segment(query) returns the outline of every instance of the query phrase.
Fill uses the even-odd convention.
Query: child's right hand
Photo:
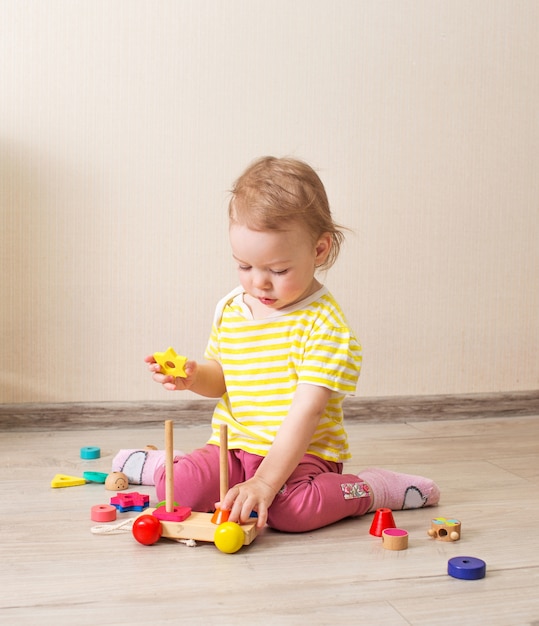
[[[149,371],[153,373],[152,377],[155,382],[162,384],[165,389],[169,391],[184,390],[189,389],[195,382],[197,373],[198,365],[196,361],[187,361],[185,364],[184,369],[186,376],[184,377],[175,377],[171,375],[166,375],[161,372],[161,367],[156,361],[152,354],[145,357],[144,361],[148,364]]]

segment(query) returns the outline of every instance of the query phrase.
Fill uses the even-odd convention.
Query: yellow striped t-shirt
[[[346,432],[343,425],[342,403],[345,395],[354,392],[361,365],[361,348],[349,327],[339,305],[324,286],[308,298],[267,318],[255,320],[243,300],[243,289],[238,287],[219,302],[205,354],[206,358],[218,361],[223,369],[227,391],[217,404],[212,418],[212,435],[208,443],[219,444],[219,424],[228,424],[229,447],[263,456],[267,454],[281,423],[288,414],[296,387],[300,382],[325,387],[333,392],[307,451],[326,460],[341,462],[350,458]]]

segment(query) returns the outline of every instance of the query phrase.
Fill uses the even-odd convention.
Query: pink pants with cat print
[[[288,532],[302,532],[314,530],[348,517],[362,515],[369,511],[373,501],[368,485],[354,474],[342,475],[342,464],[327,461],[307,453],[275,498],[268,511],[268,525],[277,530]],[[174,459],[174,499],[179,505],[191,507],[194,511],[211,512],[220,498],[219,463],[219,447],[211,444],[207,445],[188,454]],[[228,451],[229,477],[230,486],[246,481],[254,475],[264,457],[233,449]],[[165,466],[161,465],[156,468],[154,476],[158,500],[165,500]]]

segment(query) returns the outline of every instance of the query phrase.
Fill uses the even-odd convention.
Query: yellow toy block
[[[54,476],[51,482],[51,487],[54,488],[69,487],[74,486],[85,485],[87,481],[83,478],[76,477],[60,474]]]
[[[165,352],[156,352],[153,356],[155,360],[161,367],[162,373],[176,377],[186,378],[184,367],[187,361],[187,357],[177,355],[173,348],[169,347]]]

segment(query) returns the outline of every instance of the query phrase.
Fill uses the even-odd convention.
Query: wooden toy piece
[[[81,459],[89,460],[90,459],[96,459],[100,458],[100,448],[93,446],[87,446],[80,449],[80,455]]]
[[[228,448],[228,429],[226,424],[221,424],[220,427],[220,500],[222,501],[225,497],[229,488]],[[227,521],[231,512],[217,508],[212,517],[212,523],[219,525]]]
[[[104,485],[106,489],[110,491],[122,491],[128,489],[129,485],[128,478],[123,472],[112,472],[106,476]]]
[[[222,534],[219,541],[221,545],[220,550],[226,552],[236,551],[241,537],[243,545],[249,545],[257,537],[257,520],[250,521],[245,524],[237,524],[230,522],[226,522],[217,526],[212,521],[213,513],[194,512],[186,507],[179,507],[173,501],[173,455],[172,422],[168,420],[165,424],[166,432],[165,442],[166,462],[166,495],[165,506],[158,509],[170,509],[174,512],[178,509],[188,509],[190,514],[179,521],[171,521],[166,515],[156,514],[157,509],[153,508],[147,509],[136,518],[141,521],[142,516],[152,515],[161,522],[161,536],[172,540],[181,541],[189,540],[211,542],[215,543],[216,530],[222,527]],[[226,463],[226,487],[228,491],[228,463]],[[227,431],[221,431],[221,436],[226,439]],[[224,478],[219,488],[225,489]],[[223,447],[226,451],[227,445],[223,439]],[[223,457],[227,460],[227,456],[223,453]]]
[[[385,549],[397,551],[407,549],[408,547],[408,532],[405,530],[397,528],[387,528],[382,531],[382,544]]]
[[[161,521],[180,522],[186,519],[191,513],[190,507],[183,507],[175,505],[174,500],[174,461],[173,456],[174,452],[173,439],[173,421],[168,419],[165,423],[165,465],[166,469],[165,484],[165,507],[161,506],[153,510],[154,516]]]
[[[107,478],[108,474],[106,473],[89,471],[85,471],[83,474],[83,478],[88,482],[99,483],[104,484]]]
[[[167,420],[165,423],[165,440],[166,462],[166,510],[168,513],[173,512],[174,506],[174,489],[173,456],[173,424],[172,420]]]
[[[392,513],[391,509],[387,508],[380,508],[376,510],[376,511],[369,531],[371,535],[381,537],[384,529],[389,528],[395,528],[396,526]]]
[[[486,573],[486,563],[482,560],[475,557],[463,556],[455,557],[448,561],[448,574],[453,577],[464,580],[477,580],[485,577]]]
[[[119,512],[136,511],[140,512],[149,507],[149,496],[147,495],[136,492],[128,492],[124,493],[120,493],[110,499],[110,504],[116,508]]]
[[[191,539],[197,541],[214,542],[216,530],[216,526],[212,521],[212,513],[193,512],[190,516],[181,522],[174,522],[165,520],[161,520],[162,530],[162,537],[174,540],[184,540]],[[238,524],[244,533],[243,545],[248,545],[253,542],[257,535],[256,519],[245,524]],[[140,515],[150,514],[154,514],[155,509],[150,508]]]
[[[51,488],[58,488],[85,485],[87,481],[83,478],[66,475],[60,474],[56,474],[51,482]]]
[[[428,535],[433,538],[442,541],[449,542],[458,541],[461,536],[461,521],[454,519],[447,519],[444,517],[439,517],[431,520],[431,527],[427,532]]]
[[[108,522],[116,520],[117,516],[117,510],[114,506],[104,504],[100,505],[96,505],[91,508],[91,520],[98,522]]]
[[[162,524],[154,515],[144,514],[135,519],[132,528],[132,533],[136,540],[140,543],[147,546],[152,545],[160,539],[162,535]]]
[[[191,507],[174,506],[172,511],[168,512],[165,505],[154,509],[153,514],[158,520],[165,521],[180,522],[186,519],[191,515],[192,511]]]
[[[163,374],[178,377],[186,378],[184,367],[188,359],[183,356],[177,355],[173,348],[169,347],[165,352],[157,352],[153,354],[154,359],[160,366]]]
[[[229,554],[239,551],[244,544],[244,532],[241,527],[241,526],[236,523],[227,521],[220,524],[215,531],[214,542],[217,548],[222,552]]]

